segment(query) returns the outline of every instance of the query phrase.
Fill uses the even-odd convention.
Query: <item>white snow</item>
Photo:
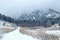
[[[51,14],[49,14],[45,16],[50,17],[51,17]]]
[[[46,30],[45,33],[49,34],[53,34],[60,35],[60,30]]]
[[[21,33],[22,32],[19,32],[20,27],[17,27],[19,28],[9,33],[6,33],[2,35],[4,37],[0,40],[41,40],[41,37],[40,39],[34,38],[31,36],[26,35]],[[55,34],[60,35],[60,30],[46,30],[45,33],[50,34]]]
[[[36,38],[34,38],[31,36],[26,35],[19,32],[19,28],[17,29],[16,30],[9,33],[4,34],[2,39],[0,40],[39,40]]]
[[[35,20],[35,17],[32,18]]]
[[[19,32],[20,27],[17,27],[19,28],[9,33],[6,33],[2,35],[4,37],[0,40],[41,40],[41,37],[40,39],[34,38],[31,36],[26,35],[21,33],[22,32]],[[60,35],[60,30],[45,30],[44,32],[48,34],[55,34]],[[32,30],[31,29],[31,31],[32,31]]]
[[[17,26],[15,24],[5,21],[0,20],[0,27],[4,27],[11,26]]]

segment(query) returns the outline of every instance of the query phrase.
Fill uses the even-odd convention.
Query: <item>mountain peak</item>
[[[36,10],[30,13],[29,15],[25,14],[23,14],[22,17],[21,15],[19,19],[24,20],[28,20],[26,19],[31,20],[39,20],[43,17],[56,18],[60,16],[60,12],[57,11],[53,9],[50,8],[46,11],[48,12],[43,11],[41,12],[40,10]]]
[[[50,12],[54,12],[58,14],[60,14],[60,12],[57,11],[53,9],[49,8],[48,11]]]

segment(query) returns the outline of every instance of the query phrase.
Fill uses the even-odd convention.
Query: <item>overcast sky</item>
[[[25,12],[31,12],[32,10],[41,9],[50,8],[54,9],[58,11],[60,11],[60,0],[0,0],[0,13],[4,14],[5,15],[13,17],[16,17],[21,16],[19,15]]]

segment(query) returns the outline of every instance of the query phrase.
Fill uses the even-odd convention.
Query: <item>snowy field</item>
[[[46,30],[45,33],[49,34],[53,34],[60,35],[60,30]]]
[[[32,36],[32,35],[28,35],[28,33],[24,34],[21,32],[20,31],[21,27],[18,27],[17,29],[7,33],[1,34],[0,32],[0,40],[47,40],[49,39],[45,39],[39,38],[39,39],[35,37]],[[47,34],[55,34],[59,36],[60,38],[60,30],[44,30],[46,31],[42,31]],[[33,33],[35,31],[31,30],[28,32],[32,31],[32,33],[34,34],[36,33]],[[59,38],[56,40],[60,40]],[[49,40],[51,40],[50,38]],[[45,35],[46,34],[44,34],[44,35]],[[37,34],[37,36],[38,36],[38,35]],[[54,38],[54,40],[55,40],[55,39]]]
[[[20,28],[17,29],[9,33],[6,33],[1,36],[3,36],[2,39],[0,39],[1,40],[37,40],[37,38],[33,38],[32,36],[25,35],[19,32],[19,30]]]

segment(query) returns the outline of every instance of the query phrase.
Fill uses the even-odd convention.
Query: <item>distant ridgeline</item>
[[[24,14],[23,14],[16,20],[18,20],[20,21],[16,24],[24,27],[36,27],[34,26],[38,27],[37,26],[50,27],[55,24],[56,24],[60,25],[60,12],[54,10],[50,8],[45,12],[45,11],[36,10],[29,14],[30,13]]]
[[[5,21],[12,23],[14,22],[14,19],[10,17],[0,14],[0,20]]]
[[[60,27],[60,12],[58,12],[50,8],[45,12],[45,11],[36,10],[29,14],[30,13],[24,14],[22,14],[18,19],[14,19],[10,17],[8,17],[4,15],[1,15],[0,13],[0,19],[6,21],[13,23],[14,23],[19,26],[26,27],[39,27],[37,26],[46,27],[50,27],[55,24],[59,24]]]

